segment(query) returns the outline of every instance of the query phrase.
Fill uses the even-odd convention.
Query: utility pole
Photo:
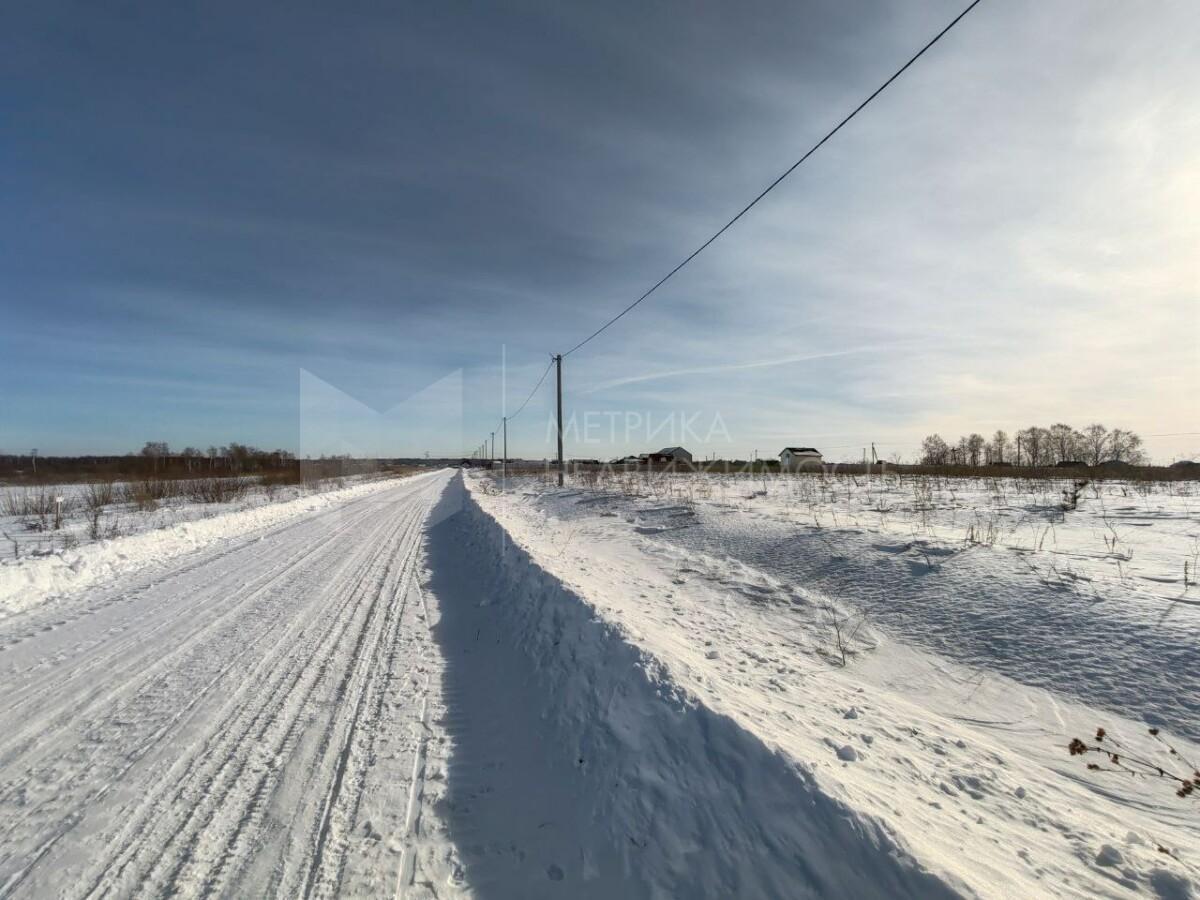
[[[502,421],[502,485],[506,486],[507,466],[507,417],[505,416]]]
[[[490,458],[494,465],[494,461],[495,453],[494,455],[495,445],[495,431],[490,432],[491,440],[491,451]]]
[[[563,430],[562,371],[562,354],[555,355],[557,388],[557,454],[558,470],[557,483],[559,487],[563,486],[564,480],[563,439]]]

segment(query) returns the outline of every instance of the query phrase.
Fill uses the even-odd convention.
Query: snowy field
[[[0,576],[0,897],[158,896],[479,898],[1194,897],[1200,885],[1200,815],[1164,778],[1132,778],[1100,755],[1069,756],[1072,737],[1094,743],[1097,726],[1126,762],[1142,756],[1175,770],[1198,759],[1195,677],[1200,610],[1191,577],[1168,580],[1197,537],[1195,485],[1103,485],[1061,502],[1063,485],[683,478],[553,484],[446,470],[284,499],[5,563]]]
[[[255,476],[162,480],[65,483],[49,485],[16,485],[0,483],[0,563],[22,558],[45,556],[72,550],[88,544],[223,515],[231,511],[244,511],[339,489],[377,479],[378,475],[356,475],[290,484],[274,484]],[[153,497],[151,493],[164,492],[167,496]]]
[[[57,592],[80,589],[189,549],[293,519],[376,489],[387,480],[376,476],[357,476],[276,487],[259,483],[257,479],[243,478],[232,492],[228,484],[216,489],[236,494],[221,502],[199,502],[190,495],[188,482],[169,482],[176,495],[140,506],[126,499],[129,483],[111,482],[107,503],[88,503],[91,484],[65,484],[48,487],[0,486],[0,499],[9,515],[0,516],[0,618],[40,602]],[[55,522],[55,507],[62,506],[61,521]],[[207,486],[217,479],[204,479]]]
[[[810,773],[821,794],[841,801],[954,891],[985,896],[1188,896],[1196,883],[1200,832],[1195,797],[1179,798],[1167,782],[1093,770],[1066,752],[1068,742],[1104,727],[1126,752],[1189,770],[1160,743],[1166,739],[1191,762],[1197,761],[1200,594],[1190,580],[1200,521],[1196,484],[1098,484],[1062,501],[1071,484],[934,480],[919,484],[803,476],[771,479],[618,476],[557,489],[542,479],[514,479],[504,494],[490,477],[473,481],[475,496],[520,547],[665,669],[670,685],[731,719]]]
[[[607,485],[591,485],[586,498],[568,498],[555,512],[575,509],[618,513],[637,534],[661,538],[661,544],[747,566],[781,582],[814,589],[853,608],[856,617],[981,672],[994,671],[1035,686],[1048,688],[1200,739],[1200,591],[1195,576],[1200,557],[1200,481],[1145,483],[1097,480],[1078,490],[1074,481],[813,475],[756,479],[696,476],[618,476]]]

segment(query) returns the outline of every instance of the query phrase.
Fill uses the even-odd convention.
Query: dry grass
[[[253,486],[253,481],[248,478],[236,478],[212,478],[198,479],[188,482],[188,497],[195,502],[206,503],[227,503],[242,497]]]

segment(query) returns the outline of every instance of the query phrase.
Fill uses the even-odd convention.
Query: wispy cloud
[[[854,348],[819,353],[801,354],[765,360],[737,363],[726,363],[653,372],[617,378],[601,382],[582,391],[584,395],[608,389],[640,383],[672,378],[735,371],[760,369],[828,359],[872,352],[878,349],[874,347],[858,347]]]

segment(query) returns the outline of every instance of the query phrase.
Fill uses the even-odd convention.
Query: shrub
[[[190,483],[190,499],[203,503],[228,503],[243,495],[250,486],[250,480],[245,478],[214,478],[198,479]]]
[[[114,484],[111,480],[88,483],[83,490],[82,495],[85,508],[91,513],[115,502],[116,493]]]

